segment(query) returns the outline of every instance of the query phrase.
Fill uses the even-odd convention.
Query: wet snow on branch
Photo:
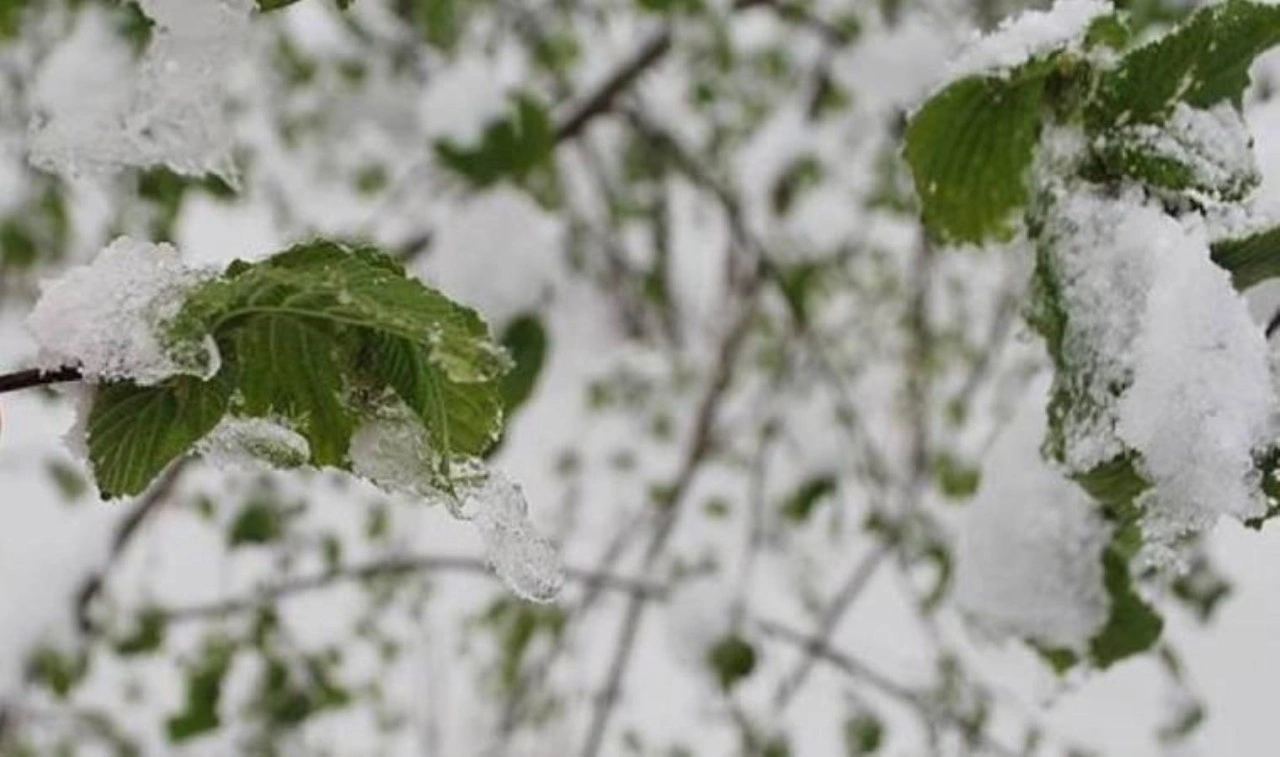
[[[119,43],[96,38],[110,33],[94,31],[95,17],[87,16],[82,24],[90,24],[57,50],[41,74],[41,111],[30,127],[30,159],[35,166],[67,176],[109,171],[128,166],[166,165],[179,173],[198,175],[214,173],[233,179],[230,130],[223,112],[223,81],[246,41],[253,0],[140,0],[141,8],[155,23],[149,45],[139,65],[127,64]]]
[[[141,384],[153,384],[176,374],[186,373],[207,376],[216,372],[219,361],[215,344],[208,340],[205,353],[193,365],[181,364],[164,348],[162,324],[180,311],[189,290],[203,279],[205,275],[184,265],[177,249],[168,244],[154,244],[121,237],[102,251],[89,264],[72,269],[59,278],[42,283],[42,294],[26,322],[40,349],[39,366],[46,369],[77,365],[88,379],[99,381],[129,379]]]

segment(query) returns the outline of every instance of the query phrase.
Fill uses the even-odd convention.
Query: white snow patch
[[[520,487],[498,471],[490,470],[483,483],[464,489],[461,493],[461,505],[455,512],[473,523],[484,543],[489,564],[510,590],[525,599],[538,602],[549,602],[557,597],[564,584],[565,576],[558,552],[548,539],[538,531],[529,518],[527,501]]]
[[[1169,543],[1186,534],[1209,528],[1221,514],[1243,519],[1261,515],[1266,508],[1252,454],[1274,438],[1275,400],[1265,336],[1250,316],[1246,302],[1233,288],[1228,273],[1212,263],[1203,226],[1185,228],[1165,216],[1159,228],[1149,229],[1153,239],[1161,242],[1158,272],[1146,299],[1145,326],[1135,345],[1134,382],[1119,404],[1119,428],[1122,438],[1142,453],[1145,471],[1155,486],[1144,498],[1144,532],[1152,541]]]
[[[1038,450],[1046,429],[1045,393],[1038,390],[1026,401],[983,465],[982,485],[976,498],[966,509],[956,555],[956,595],[960,608],[980,627],[991,632],[1031,640],[1051,648],[1066,648],[1083,651],[1108,617],[1109,601],[1103,581],[1102,552],[1110,537],[1110,528],[1085,492],[1047,464]]]
[[[1242,117],[1231,103],[1222,103],[1206,110],[1198,109],[1179,101],[1166,124],[1139,124],[1122,129],[1113,139],[1128,149],[1138,149],[1145,154],[1175,162],[1190,169],[1193,186],[1211,188],[1241,188],[1256,182],[1259,175],[1252,148],[1252,139]]]
[[[127,52],[99,23],[76,35],[56,51],[41,73],[37,99],[42,111],[33,119],[29,131],[30,161],[39,168],[67,176],[108,172],[127,166],[167,165],[176,172],[193,175],[214,173],[234,179],[230,131],[223,113],[223,80],[246,42],[253,0],[142,0],[141,7],[156,23],[150,45],[136,69],[127,60]]]
[[[1096,19],[1111,12],[1111,6],[1101,0],[1058,0],[1049,11],[1026,11],[1002,22],[996,30],[989,34],[975,37],[974,41],[947,69],[951,80],[975,74],[1012,69],[1038,56],[1071,47],[1080,41],[1090,24]]]
[[[353,472],[389,492],[437,500],[440,494],[434,485],[435,455],[430,446],[426,428],[404,407],[399,412],[389,413],[385,416],[365,420],[353,433],[349,447],[349,456]]]
[[[219,467],[230,468],[260,468],[264,466],[279,468],[294,468],[305,464],[310,459],[311,451],[307,439],[286,426],[264,418],[246,418],[228,416],[199,444],[198,451],[208,461]]]
[[[26,322],[40,349],[39,366],[46,369],[78,365],[86,377],[93,380],[130,379],[141,384],[154,384],[177,373],[193,373],[207,377],[216,373],[220,361],[215,344],[207,339],[205,358],[200,366],[180,364],[164,349],[161,325],[179,311],[189,290],[204,279],[204,275],[185,266],[177,249],[168,244],[153,244],[122,237],[100,252],[91,263],[70,270],[59,278],[42,283],[41,296]]]

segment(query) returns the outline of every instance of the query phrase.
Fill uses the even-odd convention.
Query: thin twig
[[[886,544],[882,544],[862,558],[855,566],[818,621],[810,636],[821,645],[828,644],[841,619],[870,584],[877,571],[893,550]],[[785,709],[793,700],[811,673],[818,656],[815,647],[811,647],[780,684],[774,696],[774,707],[779,711]]]
[[[187,621],[223,617],[249,611],[292,596],[328,588],[336,584],[351,581],[366,581],[381,577],[426,572],[460,572],[496,579],[485,559],[469,556],[413,556],[381,559],[333,571],[281,581],[245,595],[209,603],[165,610],[164,615],[168,621]],[[665,596],[666,590],[662,586],[630,578],[569,567],[565,574],[570,580],[646,598]]]
[[[713,433],[721,405],[731,382],[732,370],[749,329],[754,312],[755,292],[751,292],[747,303],[722,342],[712,379],[698,406],[693,434],[683,462],[666,494],[658,523],[645,551],[643,565],[645,569],[651,568],[662,554],[674,530],[686,495],[697,473],[713,448]],[[595,706],[581,753],[582,757],[598,757],[615,708],[647,603],[646,597],[632,594],[626,608],[621,629],[606,676],[606,680]]]
[[[88,636],[97,630],[91,615],[93,602],[101,594],[110,571],[117,564],[141,529],[144,523],[168,500],[192,458],[187,457],[174,462],[137,502],[129,513],[117,526],[106,561],[99,569],[84,580],[76,594],[74,614],[80,631]]]
[[[39,369],[29,369],[6,374],[0,374],[0,394],[22,390],[36,387],[82,380],[83,376],[79,368],[69,367],[63,367],[57,369],[46,371]]]
[[[611,110],[616,100],[637,80],[666,56],[672,46],[672,32],[670,27],[664,27],[646,40],[633,54],[572,110],[557,126],[555,132],[556,143],[572,140],[579,136],[588,124],[598,116]]]

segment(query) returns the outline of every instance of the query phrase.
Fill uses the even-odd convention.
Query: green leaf
[[[844,738],[848,757],[863,757],[877,753],[883,744],[884,740],[884,726],[880,719],[868,713],[862,713],[848,719],[844,725]]]
[[[265,544],[278,540],[284,533],[286,518],[280,507],[270,499],[256,498],[246,503],[229,526],[227,540],[230,547]]]
[[[1238,104],[1248,84],[1248,70],[1255,57],[1280,41],[1280,7],[1241,0],[1227,0],[1196,12],[1170,33],[1127,54],[1118,65],[1100,76],[1094,100],[1086,109],[1086,121],[1095,131],[1132,123],[1156,123],[1164,120],[1178,100],[1203,109],[1227,100]]]
[[[233,368],[227,366],[218,377],[208,382],[190,377],[175,377],[155,386],[139,386],[127,381],[105,384],[96,389],[87,427],[87,444],[95,478],[104,497],[109,498],[138,494],[171,462],[183,454],[215,427],[226,411],[231,397]]]
[[[260,314],[244,319],[236,335],[237,358],[241,366],[240,390],[244,405],[243,411],[254,416],[280,415],[288,419],[309,441],[313,462],[319,465],[341,466],[345,459],[354,423],[346,404],[339,350],[341,342],[332,324],[324,321],[277,314]]]
[[[549,167],[555,143],[554,127],[547,109],[537,99],[523,94],[516,97],[512,113],[488,124],[478,143],[466,146],[449,139],[439,140],[435,146],[437,156],[443,165],[466,178],[478,188],[488,187],[506,179],[522,184],[537,171]]]
[[[122,656],[131,656],[153,652],[160,648],[164,640],[167,623],[167,618],[164,612],[158,609],[148,609],[141,612],[137,619],[135,629],[127,636],[115,642],[115,651]]]
[[[181,743],[218,728],[221,722],[218,711],[223,682],[235,652],[234,647],[224,641],[216,639],[205,643],[201,658],[188,673],[185,707],[183,711],[169,718],[167,722],[167,730],[170,740],[175,743]]]
[[[942,242],[958,244],[1010,239],[1016,231],[1013,214],[1029,202],[1027,175],[1040,134],[1045,83],[1052,66],[1038,60],[1015,71],[1008,76],[973,76],[958,80],[933,97],[914,116],[907,127],[905,152],[922,205],[923,221],[930,232]]]
[[[811,479],[805,482],[788,497],[782,507],[782,516],[794,523],[802,523],[808,520],[818,505],[828,497],[835,493],[837,486],[835,478],[829,475],[822,475]]]
[[[450,380],[443,370],[432,363],[428,348],[401,338],[371,333],[369,337],[369,355],[376,372],[420,418],[430,434],[433,447],[446,457],[482,455],[496,440],[502,428],[502,404],[496,381],[464,384]]]
[[[729,635],[713,646],[708,653],[708,663],[714,672],[722,688],[727,691],[754,671],[757,660],[755,649],[749,642],[737,635]]]
[[[1104,583],[1111,602],[1110,614],[1104,627],[1090,643],[1091,658],[1098,667],[1104,669],[1121,660],[1149,649],[1158,641],[1163,629],[1163,620],[1134,591],[1127,561],[1116,549],[1109,548],[1103,553]]]
[[[1280,226],[1241,238],[1216,241],[1210,246],[1213,262],[1231,273],[1233,284],[1237,290],[1244,290],[1268,279],[1280,276]]]
[[[506,414],[508,418],[525,403],[535,388],[547,356],[549,339],[547,331],[541,319],[535,314],[523,314],[513,319],[502,332],[500,341],[511,356],[514,363],[513,369],[504,376],[501,382],[501,393]]]

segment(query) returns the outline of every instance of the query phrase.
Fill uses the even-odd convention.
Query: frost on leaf
[[[26,322],[40,349],[40,366],[47,369],[78,365],[86,377],[98,381],[129,379],[141,385],[154,384],[175,374],[195,374],[206,378],[217,371],[220,358],[211,339],[197,343],[190,359],[179,362],[165,347],[161,324],[180,310],[189,291],[203,280],[203,275],[184,266],[178,251],[170,244],[154,244],[121,237],[98,254],[93,261],[42,285],[42,294]]]
[[[220,467],[233,468],[254,468],[264,466],[275,468],[295,468],[306,464],[312,456],[307,439],[286,426],[264,418],[249,418],[228,416],[196,447],[204,459]]]
[[[112,75],[94,87],[98,55],[71,48],[57,52],[42,75],[50,90],[67,90],[62,96],[44,98],[42,110],[30,127],[30,159],[35,166],[64,175],[111,171],[128,166],[168,165],[174,171],[190,175],[216,174],[233,179],[230,130],[223,112],[223,82],[247,37],[252,0],[141,0],[142,10],[155,22],[151,42],[137,66],[122,65],[120,51],[109,57]]]
[[[985,463],[980,492],[967,509],[957,553],[956,595],[961,608],[981,627],[995,633],[1027,639],[1047,648],[1083,651],[1108,619],[1109,601],[1105,587],[1102,556],[1112,531],[1086,493],[1043,460],[1038,451],[1045,429],[1044,403],[1038,393],[1032,401],[1025,403],[1011,426],[1007,428]]]

